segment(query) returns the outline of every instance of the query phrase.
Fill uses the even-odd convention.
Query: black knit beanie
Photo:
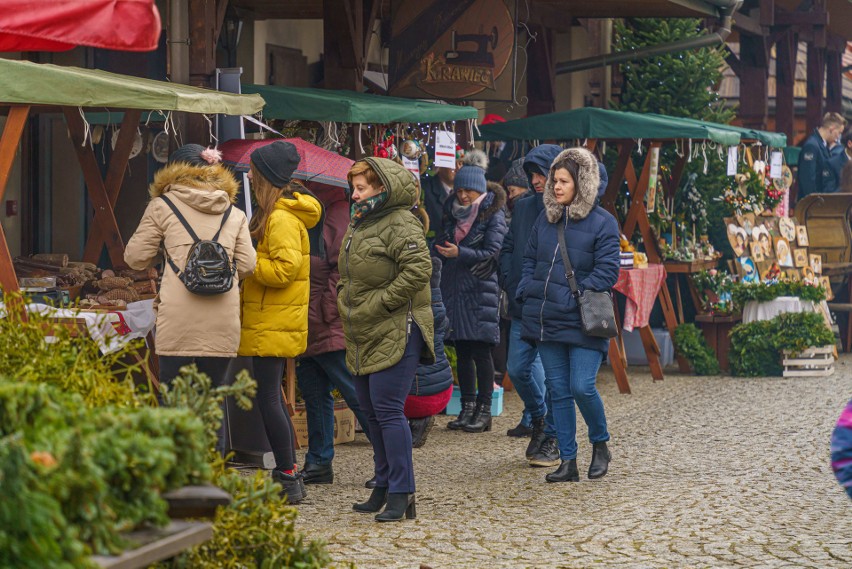
[[[283,141],[278,141],[261,147],[251,153],[250,159],[255,168],[277,188],[282,188],[290,182],[293,173],[297,168],[301,159],[295,146],[291,143]]]
[[[524,160],[523,158],[519,158],[512,162],[511,168],[508,170],[503,179],[503,185],[507,187],[510,186],[514,186],[529,189],[529,180],[523,166]]]
[[[206,148],[197,144],[186,144],[175,150],[170,156],[168,161],[169,163],[180,162],[184,162],[194,166],[209,166],[208,162],[201,158],[201,154]]]

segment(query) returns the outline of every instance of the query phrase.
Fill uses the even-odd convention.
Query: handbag
[[[567,250],[563,228],[556,224],[559,246],[566,272],[565,275],[572,293],[579,307],[583,333],[589,336],[604,338],[612,338],[618,335],[617,325],[615,319],[612,296],[608,290],[602,292],[586,290],[580,293],[574,272]]]

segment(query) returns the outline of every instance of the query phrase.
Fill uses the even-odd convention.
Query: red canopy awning
[[[151,51],[157,48],[161,27],[160,16],[153,0],[1,0],[0,5],[3,13],[0,19],[0,52],[39,51],[66,51],[79,45],[122,51]]]

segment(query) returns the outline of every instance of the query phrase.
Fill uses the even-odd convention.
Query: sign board
[[[392,6],[389,79],[391,95],[400,97],[513,101],[515,97],[517,0],[423,0],[419,2],[396,0]]]
[[[411,172],[415,177],[419,178],[420,174],[420,163],[418,159],[412,159],[402,156],[402,162],[405,169]]]
[[[441,167],[455,169],[456,165],[456,153],[455,132],[436,130],[435,155],[434,163],[436,167]]]
[[[738,146],[732,146],[728,148],[727,175],[729,176],[733,176],[737,174],[738,156]]]
[[[770,173],[770,178],[773,179],[781,178],[783,175],[782,171],[783,161],[782,152],[778,151],[771,152]]]

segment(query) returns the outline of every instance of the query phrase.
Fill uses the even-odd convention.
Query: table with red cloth
[[[626,296],[627,300],[623,320],[623,329],[629,332],[636,328],[648,326],[650,315],[661,287],[666,278],[665,268],[660,264],[650,264],[644,269],[621,269],[618,280],[614,289]]]
[[[662,380],[664,376],[660,359],[660,349],[649,324],[650,315],[666,278],[665,268],[660,264],[650,264],[645,269],[622,269],[614,289],[626,297],[624,320],[620,323],[618,336],[610,341],[610,352],[618,354],[610,358],[621,393],[630,393],[626,370],[627,362],[622,334],[623,330],[631,331],[638,328],[653,379]]]

